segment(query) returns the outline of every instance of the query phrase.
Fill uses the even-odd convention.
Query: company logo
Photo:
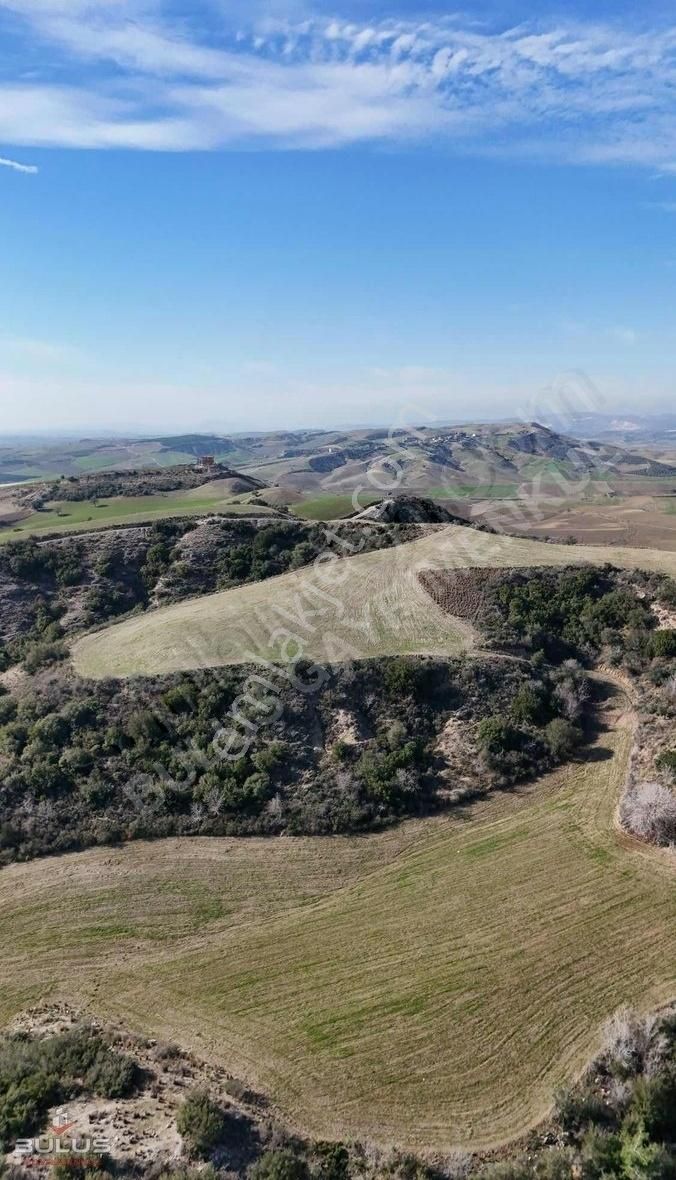
[[[76,1120],[71,1118],[67,1109],[62,1108],[57,1111],[52,1124],[46,1133],[36,1137],[17,1140],[15,1150],[22,1163],[33,1165],[76,1162],[81,1164],[85,1162],[99,1163],[101,1156],[110,1152],[112,1145],[111,1140],[106,1137],[89,1133],[78,1133]]]

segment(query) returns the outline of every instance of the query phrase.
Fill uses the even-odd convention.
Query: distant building
[[[198,470],[210,471],[215,465],[215,456],[211,455],[205,455],[199,457],[196,465]]]

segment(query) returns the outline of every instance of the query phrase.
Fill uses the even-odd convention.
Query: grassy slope
[[[33,514],[10,529],[0,532],[0,544],[27,535],[95,529],[105,525],[140,523],[168,517],[223,511],[229,514],[255,511],[262,516],[270,513],[266,507],[239,502],[244,498],[224,495],[221,489],[211,490],[208,484],[192,491],[178,491],[146,496],[110,497],[96,505],[91,501],[64,501],[52,504],[49,510]],[[193,495],[194,491],[199,491],[199,496]]]
[[[355,508],[351,494],[324,494],[317,496],[312,496],[299,503],[292,506],[293,513],[301,518],[316,521],[330,521],[349,516],[354,513]],[[357,501],[359,509],[363,509],[383,498],[381,494],[360,493]]]
[[[533,787],[495,797],[473,808],[471,815],[422,822],[370,839],[186,840],[95,851],[6,869],[0,875],[0,929],[5,950],[0,965],[0,1018],[44,998],[69,1000],[212,1057],[271,1095],[288,1117],[317,1135],[353,1135],[415,1146],[486,1145],[518,1135],[545,1112],[557,1081],[579,1068],[594,1046],[601,1021],[624,1001],[646,1007],[666,1000],[676,989],[676,896],[673,859],[636,846],[615,832],[612,822],[632,740],[628,722],[620,716],[587,763],[557,772]]]
[[[432,602],[417,581],[416,571],[421,568],[556,565],[588,561],[662,570],[676,575],[676,553],[606,547],[551,545],[536,541],[481,533],[458,525],[429,530],[422,539],[391,549],[357,555],[317,570],[311,567],[251,585],[180,603],[127,621],[83,638],[72,647],[75,666],[80,675],[92,676],[148,674],[279,657],[285,629],[303,639],[302,653],[321,661],[404,653],[455,653],[472,645],[472,628],[448,616]]]

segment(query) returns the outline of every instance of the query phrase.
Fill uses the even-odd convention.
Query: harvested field
[[[0,873],[0,923],[5,951],[0,966],[0,1017],[7,1022],[32,1003],[63,1001],[179,1045],[225,1067],[270,1097],[288,1121],[320,1137],[356,1137],[416,1147],[489,1146],[517,1136],[547,1112],[555,1085],[579,1069],[595,1048],[602,1021],[623,1002],[646,1009],[668,1000],[676,990],[676,901],[674,856],[633,842],[615,829],[614,816],[628,761],[633,725],[622,706],[606,716],[608,726],[585,763],[567,767],[522,790],[492,797],[453,817],[417,822],[369,839],[177,840],[100,850],[7,868]]]
[[[452,654],[471,649],[476,638],[469,622],[450,615],[431,599],[417,577],[424,570],[553,566],[591,562],[676,573],[676,554],[652,550],[556,545],[507,536],[492,535],[461,526],[428,526],[422,538],[396,547],[352,556],[305,568],[250,585],[191,600],[141,615],[82,638],[73,647],[73,662],[78,673],[88,677],[129,676],[245,662],[288,661],[298,654],[324,663],[340,663],[348,659],[397,654]]]
[[[527,503],[510,507],[487,503],[477,508],[477,518],[514,532],[531,535],[535,538],[565,539],[573,536],[579,544],[620,545],[642,548],[658,548],[672,552],[676,551],[676,496],[665,494],[659,495],[618,495],[614,498],[605,498],[594,503],[584,502],[577,504],[555,502],[541,507],[535,516],[530,513]]]

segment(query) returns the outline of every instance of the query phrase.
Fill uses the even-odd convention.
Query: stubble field
[[[417,576],[421,570],[480,567],[508,568],[609,562],[622,567],[653,569],[676,575],[676,554],[657,550],[548,544],[534,540],[489,534],[453,525],[440,527],[429,526],[421,539],[389,549],[349,556],[223,592],[185,601],[125,621],[84,637],[72,646],[75,671],[86,677],[149,675],[194,668],[290,658],[297,652],[320,662],[339,663],[347,659],[399,654],[454,654],[472,647],[476,639],[470,625],[445,613],[426,593]]]

